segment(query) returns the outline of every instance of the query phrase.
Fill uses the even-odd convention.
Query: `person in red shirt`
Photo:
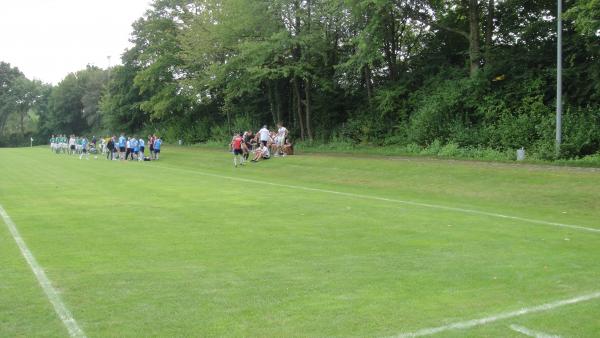
[[[237,161],[238,156],[239,158],[240,165],[244,165],[243,150],[242,148],[243,138],[241,133],[234,136],[231,143],[231,147],[233,151],[234,158],[233,163],[234,161],[234,165],[236,168],[238,164]]]

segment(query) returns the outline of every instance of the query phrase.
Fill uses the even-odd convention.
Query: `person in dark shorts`
[[[153,159],[154,159],[154,139],[153,135],[148,135],[148,138],[147,143],[149,148],[150,154],[150,158]]]
[[[154,144],[154,152],[155,158],[154,156],[153,160],[159,160],[160,153],[162,144],[162,140],[157,136],[155,134],[154,139],[155,137]]]
[[[131,155],[131,159],[133,159],[133,150],[131,140],[131,138],[128,138],[126,142],[126,149],[125,160],[128,160]]]
[[[231,147],[233,152],[234,158],[233,163],[234,161],[234,165],[236,168],[238,164],[237,161],[238,156],[240,161],[240,165],[244,165],[244,161],[242,145],[244,142],[243,138],[241,133],[234,135],[234,136],[231,143]]]
[[[121,160],[124,160],[125,158],[126,144],[126,139],[123,133],[121,133],[121,135],[118,140],[118,144],[119,156]]]

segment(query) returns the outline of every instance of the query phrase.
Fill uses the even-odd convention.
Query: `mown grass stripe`
[[[4,221],[21,252],[35,276],[39,284],[43,290],[51,304],[52,304],[57,314],[67,329],[71,337],[83,338],[86,337],[83,331],[79,326],[73,316],[59,296],[58,292],[53,286],[51,282],[29,249],[19,232],[16,225],[2,206],[0,204],[0,215]]]
[[[547,225],[596,233],[600,233],[600,229],[581,226],[577,225],[560,223],[501,214],[471,209],[462,208],[426,203],[367,195],[331,190],[284,184],[258,180],[221,175],[194,170],[164,166],[158,166],[154,165],[153,167],[179,171],[192,172],[200,175],[249,183],[282,187],[299,190],[318,192],[357,198],[367,199],[408,205],[450,211],[506,219],[519,221],[536,224]]]

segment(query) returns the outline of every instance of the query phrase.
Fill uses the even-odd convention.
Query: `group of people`
[[[50,146],[52,151],[58,154],[62,153],[70,155],[79,155],[81,160],[85,155],[89,160],[89,153],[97,154],[96,148],[97,140],[94,135],[90,141],[84,136],[82,137],[71,134],[68,138],[64,133],[59,135],[53,135],[50,139]]]
[[[79,137],[72,135],[68,138],[64,135],[52,135],[50,141],[51,151],[58,153],[65,153],[70,155],[79,154],[80,160],[85,156],[89,161],[89,153],[95,154],[96,159],[98,152],[106,155],[106,159],[111,160],[135,160],[142,161],[159,160],[160,154],[163,141],[157,135],[148,135],[147,142],[143,138],[131,137],[127,137],[122,132],[119,138],[115,136],[97,139],[94,135],[90,141],[85,137]],[[145,156],[146,143],[149,147],[149,157]]]
[[[270,159],[272,155],[275,157],[293,155],[293,145],[288,137],[289,132],[281,123],[277,123],[277,131],[270,131],[265,124],[255,135],[250,131],[241,132],[233,136],[230,146],[230,149],[234,156],[233,162],[235,167],[239,165],[244,165],[249,159],[251,154],[253,154],[251,162],[255,162]]]

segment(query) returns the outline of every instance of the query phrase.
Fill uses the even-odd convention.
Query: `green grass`
[[[488,163],[350,156],[308,155],[279,158],[235,169],[230,155],[221,149],[166,147],[159,162],[141,163],[94,160],[87,161],[51,153],[46,148],[0,149],[0,202],[17,225],[25,241],[88,337],[105,336],[387,336],[500,313],[600,291],[599,233],[364,198],[359,195],[450,206],[600,229],[600,172],[586,169],[521,166]],[[66,331],[41,290],[5,226],[0,228],[0,336],[66,336]],[[593,337],[600,332],[600,298],[542,313],[531,314],[470,329],[444,332],[441,336],[520,336],[508,328],[512,324],[563,336]],[[281,185],[339,191],[358,195],[351,196],[287,187]]]

